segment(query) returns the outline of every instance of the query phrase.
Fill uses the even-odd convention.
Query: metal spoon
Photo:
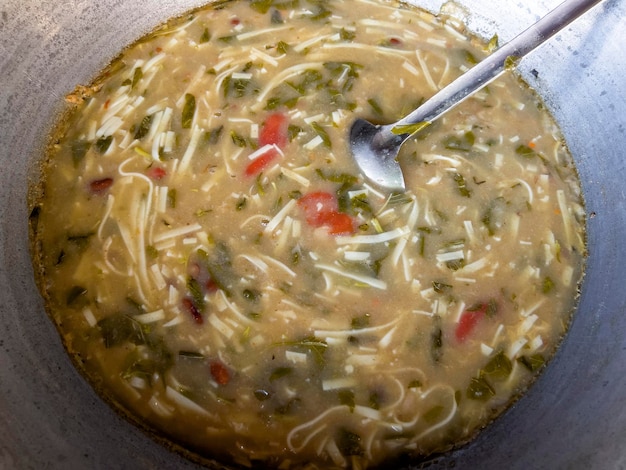
[[[381,190],[393,193],[405,191],[405,183],[402,170],[397,160],[398,153],[403,143],[412,135],[427,126],[447,111],[495,79],[509,67],[587,11],[601,0],[566,0],[532,26],[498,49],[482,61],[434,95],[414,111],[397,122],[386,125],[375,125],[363,119],[356,119],[350,130],[349,144],[351,152],[363,175]]]

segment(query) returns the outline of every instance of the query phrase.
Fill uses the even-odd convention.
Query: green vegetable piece
[[[343,27],[340,31],[340,39],[343,41],[350,41],[354,40],[356,36],[356,32],[354,31],[350,31],[344,28]]]
[[[131,86],[131,88],[134,88],[137,84],[143,77],[143,73],[141,68],[137,67],[134,71]]]
[[[87,289],[81,286],[73,286],[69,291],[66,297],[66,306],[70,306],[77,302],[79,298],[83,296],[87,293]]]
[[[219,37],[218,39],[219,41],[225,43],[225,44],[229,44],[236,40],[237,35],[235,34],[231,35],[230,35]]]
[[[509,376],[512,371],[512,363],[510,359],[505,355],[503,351],[501,351],[491,358],[482,371],[485,375],[495,380],[504,380],[509,377]]]
[[[370,314],[364,314],[364,315],[357,317],[353,318],[351,322],[351,328],[354,329],[361,329],[366,328],[370,326]]]
[[[356,404],[355,399],[355,395],[353,391],[348,389],[343,389],[338,392],[338,397],[340,404],[345,405],[349,407],[351,412],[354,411]]]
[[[148,258],[153,259],[153,260],[157,258],[159,254],[159,251],[152,245],[147,245],[145,249],[146,251],[146,256],[147,254]]]
[[[456,183],[458,192],[464,197],[468,197],[467,198],[471,197],[471,192],[467,186],[467,184],[465,178],[459,173],[454,173],[452,176],[454,180]]]
[[[499,38],[497,34],[494,34],[490,40],[487,45],[487,51],[490,53],[496,50],[499,46]]]
[[[526,145],[522,144],[518,146],[517,146],[515,150],[516,154],[517,154],[525,158],[531,158],[537,156],[537,154],[533,149]]]
[[[288,341],[274,344],[274,346],[286,346],[294,348],[299,348],[307,350],[313,353],[319,365],[325,365],[324,354],[329,346],[326,342],[319,340],[314,337],[308,337],[301,340],[293,341]]]
[[[464,56],[464,60],[471,65],[474,65],[478,63],[478,61],[474,55],[468,50],[464,50],[463,52]]]
[[[471,380],[466,390],[466,396],[470,399],[482,401],[486,401],[495,395],[495,391],[493,388],[484,377],[475,377],[471,379]]]
[[[177,196],[177,190],[174,188],[170,188],[167,193],[166,202],[167,200],[167,206],[173,209],[176,208]]]
[[[217,243],[211,253],[208,254],[202,250],[198,250],[198,254],[201,255],[201,251],[206,257],[207,267],[212,279],[217,285],[221,289],[228,295],[231,296],[232,292],[231,286],[238,277],[232,269],[231,255],[226,245],[222,243]]]
[[[317,4],[316,8],[311,9],[313,10],[313,14],[312,15],[308,17],[311,21],[319,21],[327,18],[331,16],[332,15],[332,11],[322,4]]]
[[[205,302],[204,295],[202,288],[197,280],[193,277],[189,277],[186,284],[187,289],[191,296],[193,302],[195,306],[198,310],[203,310],[205,306]]]
[[[223,96],[226,98],[239,98],[257,93],[258,93],[259,89],[255,82],[252,78],[232,78],[232,74],[225,77],[222,86]],[[243,70],[246,71],[251,67],[245,66]]]
[[[221,125],[217,127],[210,130],[205,133],[204,138],[205,142],[210,145],[214,145],[218,143],[222,133],[224,127],[225,126]]]
[[[273,4],[273,0],[251,0],[249,4],[250,8],[251,8],[259,13],[260,13],[264,14],[268,12],[270,8]]]
[[[490,203],[483,215],[481,220],[488,230],[489,235],[493,236],[503,227],[506,214],[506,203],[503,197],[498,197],[490,202]]]
[[[134,139],[140,140],[147,135],[151,127],[152,122],[153,118],[153,115],[149,115],[144,117],[139,125],[135,128]]]
[[[270,22],[273,24],[281,24],[284,22],[281,13],[277,10],[273,10],[272,9]]]
[[[542,286],[542,291],[545,295],[549,293],[554,289],[555,285],[554,281],[548,276],[547,276],[543,279]]]
[[[75,168],[77,167],[84,158],[86,154],[91,146],[90,142],[83,140],[74,140],[71,144],[71,150],[72,160]]]
[[[97,140],[95,144],[96,149],[97,149],[100,154],[104,154],[109,148],[111,144],[113,139],[112,135],[104,137],[103,137]]]
[[[423,121],[418,123],[410,124],[398,125],[394,126],[391,130],[392,134],[397,135],[402,135],[407,134],[411,135],[417,133],[422,130],[429,126],[432,123],[427,121]]]
[[[327,147],[327,148],[331,148],[332,144],[329,136],[325,129],[318,123],[316,122],[312,122],[311,125],[317,134],[321,137],[323,145]]]
[[[371,107],[374,112],[377,116],[382,117],[384,113],[382,108],[378,102],[373,98],[367,100],[368,103]]]
[[[236,205],[236,209],[237,211],[241,211],[246,207],[247,203],[247,198],[244,196],[242,196],[238,201]]]
[[[345,428],[341,428],[338,432],[338,434],[336,439],[338,447],[343,456],[361,456],[365,453],[361,445],[361,436]]]
[[[245,138],[233,130],[230,134],[232,141],[237,147],[241,147],[243,148],[247,146],[247,142]]]
[[[271,374],[268,381],[272,382],[285,377],[292,374],[293,372],[293,368],[289,367],[279,367],[275,369],[274,369]]]
[[[461,136],[452,135],[443,140],[443,144],[445,148],[450,150],[468,152],[473,148],[475,141],[475,134],[471,131],[467,131]]]
[[[441,282],[436,281],[432,281],[433,289],[434,289],[436,293],[446,293],[450,291],[453,287],[452,285]]]
[[[282,54],[286,54],[289,50],[290,48],[289,44],[283,41],[279,41],[276,46],[278,52]]]
[[[191,128],[195,113],[196,107],[196,100],[194,95],[187,93],[185,96],[185,101],[184,106],[182,112],[182,120],[181,122],[182,128],[187,129]]]
[[[517,358],[517,361],[524,366],[531,372],[535,372],[541,368],[545,363],[544,357],[540,354],[535,354],[531,356],[521,356]]]
[[[130,342],[136,344],[144,344],[146,341],[141,325],[126,314],[115,314],[104,318],[97,323],[97,327],[100,331],[106,348],[110,348],[121,344],[125,342]]]
[[[519,57],[515,56],[507,56],[504,62],[504,69],[507,71],[513,70],[517,65],[520,59]]]
[[[440,361],[442,357],[443,353],[443,331],[441,325],[441,318],[438,314],[433,317],[433,328],[430,335],[430,351],[432,360],[436,363]]]
[[[207,42],[211,39],[211,35],[208,29],[209,28],[204,28],[203,32],[200,38],[199,43],[202,44]]]

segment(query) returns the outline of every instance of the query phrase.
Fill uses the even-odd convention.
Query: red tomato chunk
[[[337,199],[333,194],[326,192],[318,191],[306,195],[299,199],[298,204],[304,212],[306,222],[313,227],[327,227],[330,234],[336,235],[341,234],[353,233],[354,229],[354,223],[351,217],[347,214],[339,212]]]

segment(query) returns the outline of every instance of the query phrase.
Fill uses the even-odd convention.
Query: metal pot
[[[0,431],[0,468],[197,468],[192,463],[160,446],[107,407],[74,369],[51,322],[47,318],[33,280],[27,239],[27,190],[51,124],[63,103],[62,97],[80,83],[87,83],[120,49],[167,18],[204,2],[200,0],[145,0],[137,3],[120,0],[45,2],[34,0],[4,0],[0,8]],[[469,445],[436,459],[430,468],[571,468],[625,468],[626,390],[626,250],[620,245],[626,233],[626,165],[623,155],[626,144],[626,58],[621,47],[625,40],[626,0],[607,0],[524,61],[520,72],[542,96],[562,128],[578,166],[587,203],[589,260],[578,311],[558,354],[529,392]],[[504,42],[561,1],[459,0],[456,5],[465,8],[470,29],[488,38],[496,31]],[[442,0],[415,0],[419,4],[436,11],[441,7]]]

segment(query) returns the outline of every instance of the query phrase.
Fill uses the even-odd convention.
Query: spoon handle
[[[475,92],[495,79],[506,69],[508,62],[512,59],[516,62],[602,0],[566,0],[533,25],[499,48],[485,59],[438,92],[418,108],[394,124],[384,126],[386,131],[391,134],[391,129],[398,126],[411,125],[426,122],[431,122]]]

